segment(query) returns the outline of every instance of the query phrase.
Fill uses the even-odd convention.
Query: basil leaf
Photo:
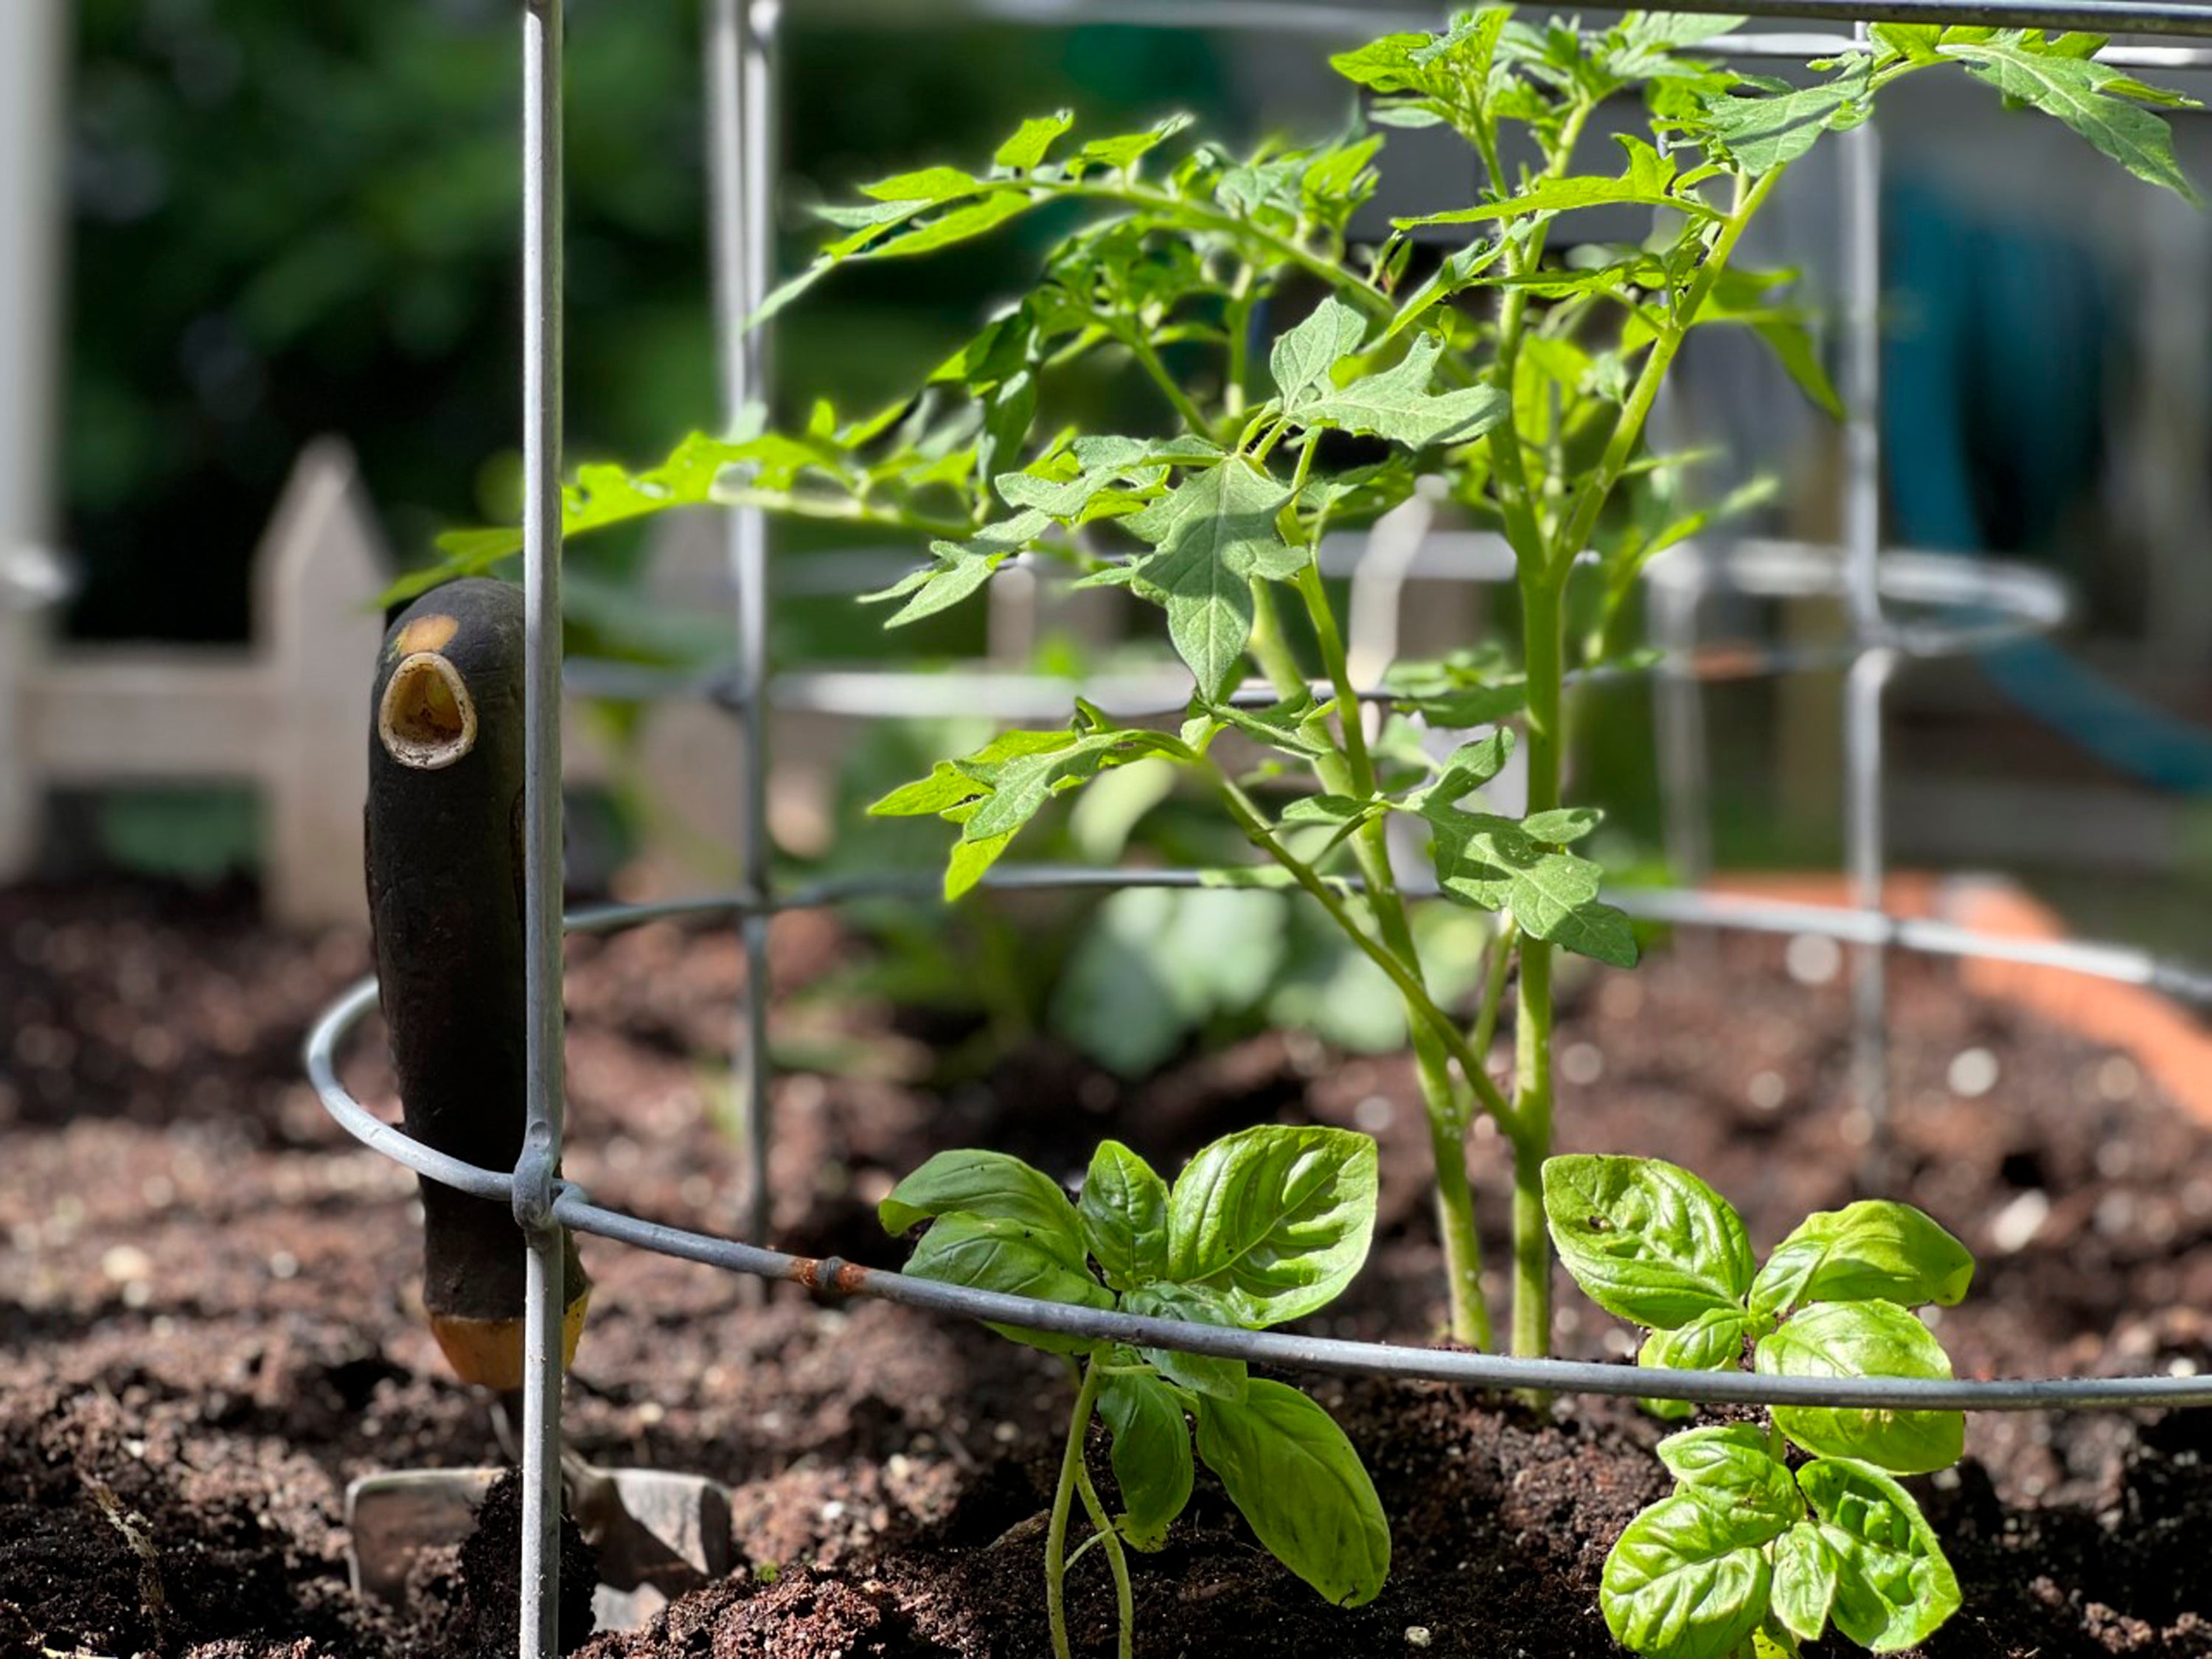
[[[1200,1396],[1197,1414],[1198,1454],[1217,1475],[1259,1540],[1283,1565],[1334,1604],[1352,1607],[1373,1600],[1387,1577],[1390,1553],[1389,1531],[1373,1486],[1350,1442],[1323,1409],[1294,1388],[1267,1379],[1252,1379],[1243,1401],[1229,1401]]]
[[[1972,1277],[1975,1259],[1962,1243],[1917,1208],[1895,1202],[1869,1200],[1811,1215],[1777,1247],[1753,1281],[1748,1303],[1753,1316],[1771,1319],[1802,1303],[1882,1300],[1909,1307],[1931,1303],[1948,1307],[1962,1300]]]
[[[1138,1352],[1171,1382],[1200,1395],[1232,1401],[1243,1398],[1247,1391],[1247,1364],[1241,1359],[1200,1355],[1170,1349],[1145,1348]],[[1233,1321],[1205,1293],[1172,1283],[1140,1286],[1123,1297],[1122,1308],[1130,1314],[1235,1328]]]
[[[1061,1265],[1079,1273],[1084,1270],[1086,1248],[1076,1210],[1057,1182],[1021,1160],[991,1150],[969,1149],[937,1153],[899,1182],[878,1207],[881,1224],[890,1235],[902,1234],[921,1222],[953,1212],[1014,1220],[1031,1228]]]
[[[1638,1354],[1637,1364],[1649,1368],[1700,1370],[1735,1370],[1742,1360],[1744,1339],[1756,1328],[1735,1306],[1709,1309],[1674,1330],[1651,1330]],[[1691,1401],[1655,1399],[1639,1400],[1641,1408],[1663,1419],[1687,1419],[1697,1409]]]
[[[1837,1578],[1831,1613],[1843,1635],[1877,1653],[1894,1651],[1922,1643],[1961,1605],[1958,1583],[1936,1539],[1911,1497],[1892,1477],[1863,1462],[1825,1457],[1798,1470],[1798,1482],[1821,1522],[1821,1535],[1837,1559]]]
[[[1953,1374],[1948,1358],[1937,1340],[1911,1313],[1885,1302],[1815,1304],[1798,1313],[1757,1346],[1754,1367],[1761,1375],[1948,1378]],[[1776,1407],[1773,1420],[1792,1441],[1818,1455],[1861,1458],[1900,1474],[1926,1473],[1951,1466],[1962,1455],[1964,1418],[1960,1412]]]
[[[1729,1204],[1698,1177],[1668,1163],[1631,1158],[1578,1155],[1548,1158],[1541,1170],[1546,1216],[1554,1243],[1565,1266],[1588,1296],[1609,1312],[1646,1326],[1670,1331],[1711,1310],[1735,1311],[1752,1279],[1753,1258],[1742,1221]]]
[[[1109,1285],[1122,1291],[1164,1275],[1166,1265],[1168,1189],[1164,1182],[1141,1157],[1118,1141],[1107,1139],[1095,1152],[1077,1206],[1083,1237]]]
[[[1109,1310],[1114,1304],[1113,1294],[1085,1271],[1068,1266],[1059,1252],[1059,1243],[1023,1221],[953,1212],[933,1222],[902,1271],[911,1276],[1080,1306]],[[1098,1346],[1093,1339],[987,1322],[994,1331],[1027,1346],[1060,1353],[1085,1353]]]
[[[1771,1571],[1762,1545],[1768,1535],[1692,1492],[1683,1492],[1652,1505],[1632,1520],[1608,1553],[1601,1580],[1600,1603],[1608,1627],[1618,1642],[1639,1653],[1664,1654],[1669,1659],[1727,1659],[1751,1636],[1766,1609]]]
[[[1111,1462],[1125,1509],[1116,1528],[1131,1547],[1149,1552],[1162,1547],[1169,1528],[1187,1505],[1194,1483],[1191,1431],[1174,1393],[1157,1378],[1133,1373],[1110,1376],[1100,1394],[1098,1408],[1111,1433]]]
[[[1826,1628],[1838,1584],[1839,1558],[1818,1526],[1801,1521],[1778,1540],[1773,1553],[1774,1571],[1771,1608],[1779,1622],[1799,1642],[1816,1641]]]
[[[1302,1316],[1327,1304],[1348,1285],[1365,1260],[1374,1224],[1378,1180],[1376,1146],[1367,1135],[1328,1127],[1263,1126],[1224,1137],[1201,1151],[1176,1178],[1170,1198],[1168,1278],[1207,1289],[1237,1322],[1255,1329]]]
[[[1751,1425],[1734,1425],[1692,1430],[1662,1439],[1656,1450],[1681,1486],[1729,1513],[1735,1536],[1748,1540],[1757,1531],[1759,1542],[1778,1535],[1803,1517],[1804,1504],[1788,1468],[1772,1455],[1765,1431]]]

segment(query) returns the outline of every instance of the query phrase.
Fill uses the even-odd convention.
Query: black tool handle
[[[523,830],[525,657],[521,593],[510,584],[474,578],[441,585],[413,603],[388,630],[371,702],[366,870],[381,1003],[409,1133],[427,1144],[483,1168],[512,1169],[522,1146],[526,1117]],[[521,1386],[525,1245],[509,1206],[422,1181],[425,1237],[424,1301],[439,1344],[463,1379],[505,1391]],[[572,1357],[590,1290],[570,1238],[565,1239],[564,1358]]]

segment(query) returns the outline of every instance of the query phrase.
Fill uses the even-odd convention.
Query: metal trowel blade
[[[704,1477],[643,1469],[596,1470],[592,1501],[578,1504],[577,1519],[599,1559],[593,1610],[599,1630],[624,1631],[639,1628],[670,1601],[702,1583],[729,1575],[735,1565],[728,1489]],[[503,1470],[485,1468],[396,1473],[357,1479],[348,1488],[346,1504],[349,1565],[355,1593],[395,1605],[404,1603],[409,1577],[422,1552],[460,1544],[473,1529],[477,1509]]]

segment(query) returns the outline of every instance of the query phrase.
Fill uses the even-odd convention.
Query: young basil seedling
[[[570,533],[703,501],[906,532],[927,543],[930,560],[881,594],[896,627],[962,603],[1017,557],[1053,557],[1155,608],[1194,689],[1179,732],[1154,732],[1079,702],[1066,727],[1008,732],[877,803],[878,813],[937,817],[956,826],[944,890],[973,888],[1045,804],[1117,766],[1161,760],[1192,773],[1284,882],[1307,893],[1402,998],[1431,1130],[1452,1335],[1491,1346],[1466,1146],[1477,1113],[1493,1118],[1514,1163],[1511,1346],[1526,1355],[1549,1349],[1551,1268],[1538,1170],[1552,1147],[1553,957],[1559,949],[1626,966],[1638,951],[1626,919],[1599,899],[1601,866],[1579,851],[1600,814],[1564,800],[1565,676],[1572,665],[1619,658],[1639,574],[1652,557],[1759,498],[1758,484],[1698,504],[1684,483],[1702,457],[1653,449],[1646,424],[1679,354],[1699,330],[1743,330],[1812,400],[1841,413],[1785,271],[1747,267],[1741,242],[1790,170],[1826,133],[1865,122],[1880,92],[1904,76],[1951,69],[2058,118],[2138,177],[2194,200],[2154,106],[2189,102],[2094,60],[2100,37],[1979,27],[1883,24],[1801,87],[1724,68],[1711,42],[1740,20],[1633,12],[1607,26],[1526,21],[1491,5],[1435,34],[1394,33],[1331,59],[1379,127],[1446,129],[1468,146],[1480,182],[1363,245],[1352,226],[1375,193],[1385,134],[1359,128],[1316,145],[1267,143],[1244,155],[1185,138],[1182,116],[1136,133],[1077,139],[1066,112],[1028,120],[979,168],[933,165],[861,185],[859,201],[820,209],[837,234],[762,309],[766,319],[849,265],[921,256],[1042,211],[1073,220],[1015,297],[906,399],[857,418],[820,401],[800,427],[690,436],[657,468],[585,467],[565,500]],[[1316,562],[1323,538],[1404,502],[1425,475],[1471,520],[1502,532],[1516,568],[1519,659],[1489,647],[1395,666],[1379,687],[1354,683],[1340,608]],[[1419,830],[1445,898],[1499,917],[1471,1024],[1441,1006],[1412,927],[1386,830],[1394,818]],[[1158,424],[1138,433],[1056,426],[1059,388],[1104,360],[1150,388]],[[409,586],[490,566],[520,546],[513,531],[447,538],[447,563]],[[1643,240],[1563,248],[1587,210],[1629,207],[1649,220]],[[1486,1070],[1506,988],[1515,987],[1516,1066],[1510,1094]],[[1480,797],[1518,748],[1527,804],[1516,818]],[[1638,130],[1589,137],[1604,106],[1641,100]],[[1437,761],[1419,727],[1492,730]],[[1250,677],[1269,689],[1271,707],[1237,697]],[[1682,1341],[1723,1340],[1721,1317]]]
[[[1915,1501],[1893,1477],[1947,1468],[1962,1455],[1963,1417],[1955,1412],[1776,1407],[1768,1423],[1692,1429],[1659,1443],[1676,1491],[1633,1519],[1607,1555],[1600,1603],[1614,1637],[1632,1650],[1664,1659],[1748,1659],[1796,1654],[1830,1627],[1875,1653],[1893,1652],[1923,1641],[1960,1605],[1956,1579]],[[1695,1175],[1659,1160],[1578,1155],[1549,1159],[1542,1170],[1547,1218],[1561,1258],[1584,1292],[1606,1310],[1650,1329],[1638,1363],[1671,1369],[1727,1370],[1751,1361],[1762,1375],[1948,1378],[1951,1367],[1941,1345],[1911,1309],[1959,1303],[1975,1266],[1966,1247],[1923,1212],[1905,1204],[1867,1200],[1808,1217],[1759,1266],[1736,1211]],[[1790,1444],[1813,1456],[1793,1470],[1786,1460]]]
[[[929,1224],[903,1271],[945,1282],[1186,1322],[1260,1329],[1312,1313],[1334,1299],[1365,1261],[1376,1210],[1377,1153],[1368,1136],[1324,1127],[1257,1127],[1203,1148],[1170,1186],[1134,1152],[1109,1139],[1094,1155],[1078,1203],[1047,1176],[1015,1158],[987,1150],[939,1153],[901,1182],[879,1207],[883,1225],[894,1235]],[[1068,1565],[1094,1544],[1103,1550],[1116,1583],[1122,1659],[1133,1651],[1133,1596],[1124,1547],[1157,1550],[1192,1495],[1194,1419],[1197,1458],[1213,1471],[1261,1544],[1330,1602],[1354,1607],[1374,1598],[1388,1573],[1390,1537],[1374,1487],[1351,1443],[1322,1408],[1291,1386],[1249,1376],[1243,1361],[1098,1342],[1028,1328],[994,1325],[1006,1338],[1069,1358],[1078,1384],[1047,1536],[1045,1575],[1053,1654],[1069,1659],[1063,1587]],[[1123,1512],[1109,1517],[1088,1474],[1083,1450],[1093,1413],[1106,1422]],[[1071,1553],[1066,1545],[1071,1509],[1079,1498],[1095,1530]]]

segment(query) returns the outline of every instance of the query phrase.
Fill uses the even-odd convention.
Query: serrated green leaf
[[[2169,189],[2194,204],[2201,199],[2173,156],[2171,132],[2164,120],[2132,100],[2148,90],[2111,66],[2072,55],[2035,36],[2019,31],[2002,31],[1978,43],[1959,42],[1946,35],[1939,53],[1966,62],[1969,75],[1995,88],[2008,100],[2018,100],[2061,120],[2099,150],[2142,179]]]
[[[980,182],[971,173],[948,166],[936,166],[896,174],[859,186],[860,193],[878,202],[934,204],[969,194],[979,187]]]
[[[1361,311],[1332,294],[1327,296],[1297,325],[1276,338],[1268,360],[1272,378],[1286,405],[1294,404],[1309,392],[1329,386],[1330,371],[1340,360],[1356,351],[1364,334],[1367,322]]]
[[[1161,143],[1192,125],[1193,117],[1180,113],[1166,118],[1152,128],[1140,132],[1118,135],[1088,141],[1079,154],[1079,160],[1117,169],[1125,169]]]
[[[1753,1258],[1743,1224],[1733,1207],[1698,1178],[1677,1166],[1654,1159],[1578,1155],[1551,1158],[1542,1168],[1547,1224],[1562,1261],[1585,1293],[1609,1313],[1654,1328],[1674,1330],[1709,1311],[1735,1312],[1753,1278]]]
[[[1016,1219],[951,1213],[931,1224],[902,1270],[910,1276],[1079,1306],[1109,1310],[1115,1304],[1111,1292],[1085,1271],[1068,1267],[1060,1253],[1057,1241],[1038,1228]],[[991,1322],[990,1328],[1018,1342],[1053,1352],[1080,1354],[1098,1346],[1091,1339]]]
[[[1866,1376],[1948,1379],[1953,1374],[1948,1357],[1931,1333],[1911,1313],[1886,1302],[1817,1303],[1803,1309],[1757,1344],[1754,1368],[1762,1375],[1827,1377]],[[1776,1407],[1774,1422],[1794,1442],[1816,1455],[1858,1458],[1901,1474],[1925,1473],[1950,1467],[1963,1455],[1963,1413],[1953,1411]]]
[[[1354,1607],[1374,1599],[1387,1577],[1390,1553],[1389,1530],[1373,1486],[1352,1445],[1325,1411],[1297,1389],[1272,1380],[1255,1378],[1241,1402],[1200,1397],[1196,1418],[1199,1455],[1217,1475],[1257,1538],[1282,1564],[1334,1605]]]
[[[1164,1181],[1141,1157],[1120,1142],[1108,1139],[1094,1152],[1077,1206],[1083,1235],[1091,1255],[1097,1261],[1109,1285],[1122,1291],[1161,1277],[1166,1271],[1168,1188]]]
[[[1567,844],[1589,836],[1601,823],[1604,813],[1595,808],[1566,806],[1530,814],[1520,821],[1522,830],[1534,840],[1549,844]]]
[[[947,903],[956,901],[976,886],[1014,838],[1012,831],[985,839],[956,841],[949,854],[943,892]]]
[[[1681,1489],[1691,1491],[1728,1515],[1731,1536],[1759,1542],[1778,1536],[1804,1516],[1804,1503],[1788,1468],[1771,1454],[1765,1431],[1753,1425],[1731,1425],[1688,1430],[1662,1439],[1656,1450]]]
[[[1683,1492],[1650,1506],[1630,1522],[1607,1555],[1600,1585],[1600,1606],[1614,1638],[1636,1652],[1666,1656],[1666,1659],[1729,1659],[1757,1627],[1767,1604],[1771,1571],[1762,1545],[1769,1534],[1704,1501],[1695,1493]]]
[[[1510,404],[1504,392],[1486,384],[1436,394],[1428,390],[1443,343],[1431,337],[1417,340],[1396,365],[1305,401],[1286,405],[1286,414],[1303,427],[1332,427],[1419,448],[1438,443],[1471,441],[1504,418]]]
[[[1911,1497],[1890,1475],[1864,1462],[1826,1456],[1799,1469],[1798,1482],[1821,1522],[1821,1535],[1836,1556],[1837,1577],[1831,1612],[1838,1629],[1849,1639],[1877,1653],[1899,1651],[1923,1642],[1960,1606],[1959,1583],[1934,1534]]]
[[[1026,172],[1041,164],[1054,142],[1072,127],[1073,117],[1071,111],[1062,110],[1049,116],[1030,118],[994,153],[994,165],[1015,172]]]
[[[1209,1291],[1238,1323],[1257,1329],[1300,1317],[1326,1305],[1348,1285],[1365,1260],[1373,1230],[1377,1190],[1377,1152],[1371,1138],[1347,1131],[1316,1127],[1261,1126],[1224,1137],[1202,1150],[1176,1178],[1170,1193],[1168,1278]]]
[[[1237,458],[1191,475],[1161,501],[1125,523],[1157,548],[1132,566],[1130,586],[1167,609],[1171,641],[1206,698],[1217,697],[1238,667],[1249,640],[1255,609],[1249,583],[1255,578],[1281,580],[1294,574],[1310,558],[1310,551],[1285,544],[1275,520],[1290,492],[1287,487]]]
[[[1211,707],[1212,714],[1255,740],[1288,753],[1310,757],[1328,754],[1330,746],[1325,738],[1308,729],[1334,705],[1317,705],[1309,693],[1302,692],[1262,709],[1241,708],[1227,703]]]
[[[1141,1356],[1170,1382],[1201,1395],[1231,1401],[1244,1398],[1248,1383],[1247,1365],[1243,1360],[1200,1355],[1170,1349],[1140,1348]],[[1235,1322],[1209,1295],[1194,1288],[1169,1282],[1142,1285],[1123,1296],[1123,1310],[1136,1316],[1234,1328]]]
[[[989,1150],[969,1149],[937,1153],[899,1182],[878,1206],[878,1218],[887,1233],[900,1235],[922,1222],[955,1212],[1011,1220],[1025,1225],[1064,1267],[1080,1273],[1085,1266],[1085,1244],[1076,1207],[1055,1181],[1018,1158]]]
[[[1919,64],[1940,61],[1936,48],[1945,31],[1941,24],[1915,25],[1895,23],[1879,23],[1872,25],[1869,31],[1875,42],[1895,55]]]
[[[1626,205],[1673,209],[1694,218],[1717,220],[1725,216],[1692,193],[1676,190],[1677,163],[1642,140],[1621,134],[1630,160],[1627,170],[1619,177],[1577,176],[1547,179],[1520,195],[1464,209],[1393,221],[1394,228],[1401,231],[1429,226],[1512,220],[1536,214],[1548,215],[1599,206]]]
[[[1431,726],[1442,729],[1458,729],[1492,725],[1521,714],[1527,705],[1526,681],[1517,676],[1498,683],[1396,698],[1393,706],[1404,713],[1419,714]]]
[[[1279,823],[1286,825],[1321,825],[1339,827],[1357,823],[1376,810],[1371,803],[1353,798],[1326,793],[1301,797],[1287,804],[1279,815]]]
[[[1973,1255],[1954,1237],[1917,1208],[1886,1200],[1863,1200],[1838,1211],[1817,1212],[1807,1218],[1771,1254],[1753,1282],[1748,1306],[1756,1316],[1775,1318],[1801,1303],[1883,1300],[1910,1308],[1929,1303],[1951,1307],[1966,1295],[1975,1267]]]
[[[1830,80],[1811,87],[1746,98],[1726,90],[1712,97],[1705,107],[1707,125],[1746,173],[1755,178],[1786,164],[1809,150],[1823,132],[1852,125],[1863,117],[1869,94],[1870,57],[1855,54]]]
[[[1801,1520],[1777,1541],[1774,1551],[1774,1569],[1771,1605],[1774,1616],[1797,1642],[1809,1643],[1818,1640],[1826,1629],[1838,1587],[1840,1560],[1818,1526]]]
[[[938,815],[972,800],[981,792],[982,786],[947,762],[939,762],[927,777],[898,787],[868,807],[870,815],[887,817]]]
[[[1444,798],[1441,785],[1436,796],[1419,809],[1435,831],[1434,847],[1440,885],[1445,896],[1486,910],[1510,912],[1523,933],[1616,966],[1634,966],[1638,953],[1633,933],[1623,914],[1599,902],[1601,867],[1577,855],[1554,850],[1527,834],[1518,823],[1487,814],[1466,812],[1441,804]]]
[[[1125,1508],[1116,1524],[1125,1541],[1139,1550],[1153,1551],[1163,1547],[1169,1528],[1188,1504],[1195,1479],[1191,1431],[1181,1405],[1171,1390],[1155,1377],[1133,1373],[1109,1376],[1100,1394],[1098,1410],[1111,1435],[1111,1462]]]

